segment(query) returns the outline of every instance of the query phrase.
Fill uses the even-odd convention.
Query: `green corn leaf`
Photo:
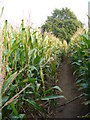
[[[2,98],[2,106],[9,98],[9,96],[5,96],[3,97]]]
[[[38,80],[35,78],[27,78],[29,79],[25,79],[20,83],[27,83],[28,82],[33,83]]]
[[[32,38],[30,32],[30,27],[28,30],[29,39],[28,40],[28,46],[31,48],[29,49],[33,49]]]
[[[6,92],[6,90],[8,87],[12,82],[14,78],[17,74],[17,72],[16,72],[13,74],[6,80],[2,89],[2,94],[5,90]]]
[[[53,76],[55,74],[56,70],[56,61],[54,59],[51,64],[52,74]]]
[[[59,99],[64,98],[66,97],[59,95],[54,95],[52,96],[47,96],[40,99],[43,100],[49,100],[56,99],[61,98]]]
[[[87,45],[88,43],[88,38],[87,34],[83,34],[82,36],[86,41]]]
[[[11,53],[15,51],[17,49],[18,49],[20,42],[20,41],[16,43],[15,43],[10,50],[7,55],[7,59],[11,54]]]
[[[74,62],[71,64],[75,64],[79,66],[80,66],[82,65],[78,62]]]
[[[44,111],[34,100],[30,99],[23,99],[35,108],[33,109],[35,109],[41,112],[45,112]]]
[[[14,103],[12,101],[11,105],[13,112],[16,116],[18,116],[18,112],[15,107]]]
[[[17,116],[13,115],[11,118],[11,120],[21,120],[25,119],[26,120],[26,115],[24,114],[20,114]]]
[[[58,86],[54,86],[53,89],[56,89],[60,91],[61,92],[62,92],[61,88]]]
[[[40,65],[40,74],[42,82],[43,88],[43,93],[45,93],[45,88],[44,81],[44,77],[42,67]],[[45,97],[45,94],[44,95]]]
[[[26,115],[24,114],[19,114],[19,119],[27,118],[26,117]]]
[[[36,58],[34,59],[34,63],[35,65],[39,63],[41,58],[39,58],[41,57],[36,54]]]
[[[17,71],[10,76],[5,82],[2,88],[2,92],[1,90],[2,93],[6,91],[11,84],[19,74],[27,67],[29,66],[27,64],[27,66],[23,68],[23,69],[19,71],[19,73],[17,73]]]
[[[55,86],[49,89],[44,92],[46,94],[50,92],[51,90],[56,89],[60,91],[61,92],[62,92],[61,88],[59,86]]]
[[[31,71],[36,70],[37,72],[37,68],[34,66],[30,66]]]
[[[83,80],[84,79],[80,79],[76,81],[76,84],[78,84],[82,82]]]

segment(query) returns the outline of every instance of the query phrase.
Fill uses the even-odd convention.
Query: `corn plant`
[[[85,104],[90,104],[90,97],[89,92],[90,94],[90,89],[89,82],[90,84],[89,79],[89,75],[88,70],[89,72],[88,68],[89,62],[89,41],[87,33],[82,30],[80,31],[79,29],[79,33],[77,32],[73,37],[69,45],[69,49],[71,61],[73,66],[74,66],[74,74],[76,78],[76,84],[78,85],[79,89],[79,90],[83,90],[84,91],[86,96],[87,96],[87,102],[86,100]]]
[[[8,24],[7,20],[5,21],[4,30],[4,36],[3,34],[4,39],[3,44],[4,48],[2,56],[2,69],[5,68],[4,73],[5,71],[4,78],[4,82],[1,93],[2,95],[2,105],[1,109],[3,110],[3,119],[12,119],[17,118],[15,119],[24,118],[28,118],[27,114],[27,110],[29,110],[31,119],[32,118],[41,117],[45,117],[47,114],[47,108],[44,108],[43,104],[44,104],[45,100],[49,102],[57,98],[63,98],[65,97],[61,95],[56,93],[55,92],[54,90],[63,91],[57,86],[56,85],[56,81],[55,76],[56,70],[59,66],[61,61],[60,57],[62,53],[62,48],[61,50],[62,43],[58,39],[51,35],[46,33],[42,39],[42,37],[41,33],[36,29],[32,30],[30,26],[26,28],[24,26],[24,20],[22,20],[21,27],[20,29],[15,29],[14,31],[13,27]],[[37,114],[34,113],[36,112]]]
[[[2,98],[1,91],[3,83],[3,77],[2,73],[3,73],[1,69],[2,65],[2,57],[3,45],[2,46],[3,40],[2,36],[1,23],[0,26],[0,108],[2,105]],[[3,13],[4,7],[2,7],[0,14],[0,24],[1,22],[1,17]],[[0,109],[0,119],[2,119],[2,114]]]

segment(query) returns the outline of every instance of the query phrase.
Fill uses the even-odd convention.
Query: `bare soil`
[[[62,64],[61,65],[61,66],[58,71],[58,79],[59,83],[58,81],[59,86],[63,91],[62,95],[64,95],[66,99],[67,100],[63,99],[59,99],[58,104],[58,106],[54,112],[55,113],[53,117],[56,118],[77,118],[77,117],[86,115],[88,111],[88,107],[83,104],[83,102],[84,102],[86,98],[83,96],[71,102],[70,103],[63,106],[59,106],[63,104],[63,103],[67,103],[66,102],[71,100],[78,96],[83,92],[79,91],[78,90],[78,86],[77,88],[76,83],[72,72],[72,68],[70,62],[68,58],[66,58]]]

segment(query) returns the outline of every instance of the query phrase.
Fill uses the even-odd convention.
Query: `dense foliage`
[[[22,22],[20,30],[15,29],[13,31],[13,27],[8,25],[6,19],[4,28],[2,38],[3,36],[3,46],[2,67],[2,72],[4,75],[4,81],[2,89],[2,99],[3,119],[8,119],[21,118],[25,117],[28,118],[45,117],[48,112],[47,113],[48,108],[44,106],[44,101],[48,101],[48,107],[50,107],[53,99],[53,104],[51,105],[54,105],[54,99],[59,98],[63,98],[65,97],[59,94],[63,91],[57,86],[56,87],[57,78],[55,78],[56,70],[57,68],[60,64],[61,57],[61,53],[66,51],[63,48],[63,44],[55,37],[50,35],[49,33],[44,35],[44,38],[42,39],[40,32],[36,30],[31,29],[30,27],[26,28],[24,27],[24,23],[23,19]],[[28,111],[29,112],[29,116],[27,116]]]
[[[90,83],[89,68],[90,63],[89,58],[89,41],[88,34],[84,33],[85,32],[79,29],[73,37],[69,44],[69,50],[70,54],[71,62],[74,67],[74,74],[76,78],[76,84],[78,85],[79,89],[79,90],[83,90],[83,93],[84,91],[86,98],[87,96],[87,99],[85,103],[85,105],[90,105]],[[85,34],[82,34],[83,33]]]
[[[65,8],[66,9],[63,8],[62,10],[56,9],[53,11],[52,16],[48,16],[46,21],[44,25],[42,25],[42,32],[48,31],[46,32],[51,32],[57,37],[61,39],[62,41],[65,40],[68,42],[69,42],[71,38],[77,30],[77,28],[82,27],[83,27],[82,23],[81,22],[77,20],[77,18],[74,13],[69,10],[71,9]]]
[[[56,71],[64,57],[68,55],[70,58],[71,62],[74,67],[74,74],[76,79],[76,83],[79,87],[79,90],[83,90],[86,96],[87,96],[87,100],[84,104],[90,104],[90,84],[88,71],[89,61],[89,50],[88,52],[89,44],[89,39],[86,33],[82,34],[84,33],[82,29],[77,30],[78,26],[82,26],[82,23],[78,21],[76,17],[73,12],[72,13],[68,8],[60,10],[56,9],[51,17],[48,17],[48,19],[45,24],[45,25],[42,26],[43,31],[46,31],[50,32],[50,31],[54,34],[47,33],[44,32],[43,37],[42,36],[39,30],[35,29],[33,29],[29,26],[25,28],[24,25],[24,21],[23,19],[21,25],[20,29],[13,29],[13,26],[9,25],[6,19],[5,24],[3,29],[2,31],[0,27],[0,50],[2,45],[3,49],[2,60],[2,70],[1,68],[3,79],[3,84],[2,89],[0,92],[0,98],[2,94],[2,106],[0,102],[0,110],[2,110],[4,120],[9,119],[28,119],[32,118],[35,119],[39,117],[47,117],[49,115],[51,108],[56,106],[56,99],[58,98],[60,99],[65,97],[61,95],[62,91],[59,86],[57,86],[58,81],[57,78]],[[64,40],[66,38],[67,42]],[[69,44],[66,43],[69,42]],[[76,33],[74,32],[77,31]]]

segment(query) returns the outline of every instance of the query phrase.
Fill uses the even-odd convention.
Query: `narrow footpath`
[[[83,104],[83,103],[85,100],[85,96],[77,97],[83,92],[79,91],[78,92],[78,87],[76,85],[73,74],[72,69],[70,62],[68,58],[66,58],[62,64],[61,65],[61,66],[58,71],[58,76],[59,86],[63,91],[62,95],[64,95],[66,99],[67,100],[63,99],[60,99],[58,102],[58,107],[56,108],[54,117],[57,118],[75,118],[77,117],[86,115],[88,111],[88,107]],[[69,103],[65,105],[63,105],[63,104],[68,102],[69,101],[73,101]],[[72,99],[76,98],[75,99],[75,100]],[[64,106],[61,106],[62,105]]]

